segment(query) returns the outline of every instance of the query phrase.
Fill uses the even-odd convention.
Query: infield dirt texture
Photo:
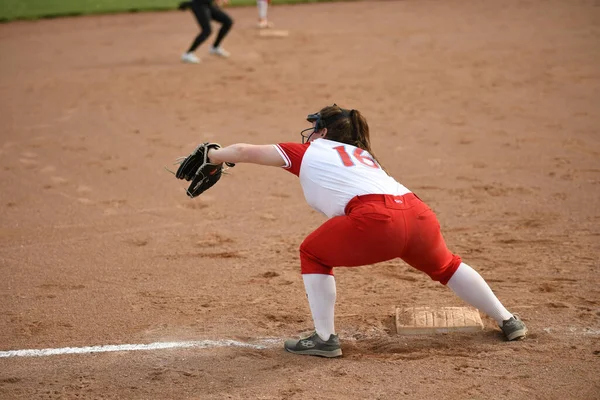
[[[261,38],[255,29],[256,7],[229,9],[236,25],[222,45],[233,54],[229,60],[208,57],[208,43],[199,49],[202,65],[184,65],[178,60],[198,30],[190,13],[172,12],[70,18],[0,24],[0,351],[198,340],[251,342],[260,338],[276,338],[276,344],[265,349],[227,347],[0,358],[0,399],[597,399],[600,395],[600,61],[600,7],[593,0],[430,1],[426,0],[313,4],[271,7],[270,14],[278,29],[290,30],[287,38]],[[507,307],[522,316],[531,331],[526,341],[505,343],[493,321],[485,316],[483,332],[415,337],[397,336],[391,328],[395,306],[464,306],[449,290],[398,261],[352,269],[338,268],[337,328],[345,357],[334,360],[296,356],[282,351],[283,340],[313,327],[299,269],[298,248],[303,238],[325,220],[305,204],[297,177],[279,169],[239,164],[220,183],[195,201],[185,197],[184,184],[162,169],[203,141],[265,143],[299,141],[305,115],[333,102],[363,112],[371,126],[375,153],[390,173],[435,208],[450,248],[481,272]]]

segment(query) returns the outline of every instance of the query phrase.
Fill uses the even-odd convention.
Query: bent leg
[[[527,335],[528,331],[526,326],[519,317],[510,313],[500,302],[485,281],[476,271],[466,264],[462,263],[448,282],[448,286],[463,300],[493,318],[498,324],[508,341],[523,339]]]
[[[465,263],[461,263],[457,270],[448,282],[447,285],[453,292],[465,302],[482,311],[493,319],[500,325],[506,320],[510,319],[513,315],[502,305],[486,282],[478,272]]]
[[[304,240],[300,247],[301,270],[310,307],[317,334],[324,340],[328,340],[331,334],[335,334],[334,321],[334,313],[336,297],[335,281],[332,268],[338,266],[357,266],[370,264],[398,257],[397,248],[394,244],[398,226],[392,223],[392,218],[384,213],[373,213],[370,217],[358,216],[353,217],[345,216],[335,217],[327,221]]]
[[[193,52],[211,35],[212,31],[210,23],[210,11],[208,6],[194,2],[193,1],[191,7],[197,21],[201,28],[201,32],[195,39],[191,45],[188,51],[189,53]]]
[[[408,240],[401,257],[406,263],[428,274],[432,280],[438,281],[445,285],[457,269],[461,261],[460,257],[450,252],[442,235],[438,220],[434,212],[424,203],[419,199],[415,197],[413,201],[413,207],[405,213],[408,236]]]
[[[230,30],[233,24],[233,19],[221,9],[213,5],[211,5],[210,9],[210,13],[213,19],[218,22],[221,23],[221,27],[213,44],[213,47],[219,47],[221,42],[225,37]]]
[[[448,249],[442,236],[438,220],[433,211],[423,203],[418,200],[415,206],[407,216],[407,228],[409,232],[409,240],[402,258],[409,264],[427,273],[432,279],[448,285],[455,294],[467,303],[493,318],[501,328],[508,340],[520,339],[527,334],[527,329],[524,323],[508,311],[497,298],[483,278],[473,269],[469,265],[462,263],[460,257],[451,253]]]
[[[362,214],[335,217],[330,219],[309,235],[303,242],[300,247],[301,269],[303,274],[310,273],[326,274],[333,275],[332,267],[344,266],[351,267],[373,264],[399,257],[404,225],[396,223],[391,215],[385,211],[369,210],[374,212],[366,216]]]
[[[303,274],[303,280],[316,332],[324,341],[328,340],[332,334],[335,334],[334,315],[336,296],[336,288],[335,279],[332,275],[316,274]]]

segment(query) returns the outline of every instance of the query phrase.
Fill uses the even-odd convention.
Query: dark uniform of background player
[[[222,25],[210,50],[210,54],[212,54],[223,57],[229,57],[230,54],[219,45],[231,28],[233,24],[231,17],[220,8],[218,4],[226,4],[229,0],[222,0],[217,3],[213,0],[193,0],[191,1],[185,1],[180,3],[178,8],[181,10],[191,9],[197,21],[201,28],[201,32],[195,39],[186,53],[182,54],[182,61],[190,63],[197,63],[201,61],[195,56],[194,51],[212,34],[211,20],[215,20]]]

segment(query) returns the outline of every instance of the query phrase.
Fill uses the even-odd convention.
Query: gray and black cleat
[[[342,352],[338,336],[332,334],[327,341],[323,341],[316,332],[311,333],[308,337],[304,337],[298,340],[287,340],[284,345],[285,350],[292,353],[303,355],[311,355],[332,358],[341,356]]]

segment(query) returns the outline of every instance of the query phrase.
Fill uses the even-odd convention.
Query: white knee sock
[[[263,20],[267,19],[268,3],[266,0],[257,0],[257,4],[259,19]]]
[[[459,267],[447,284],[461,299],[491,317],[500,325],[506,320],[513,316],[499,301],[483,278],[475,270],[465,263],[461,263]]]
[[[335,334],[334,321],[334,312],[336,297],[336,286],[334,276],[322,274],[304,274],[302,275],[316,331],[319,336],[324,340],[328,340],[331,334]]]

